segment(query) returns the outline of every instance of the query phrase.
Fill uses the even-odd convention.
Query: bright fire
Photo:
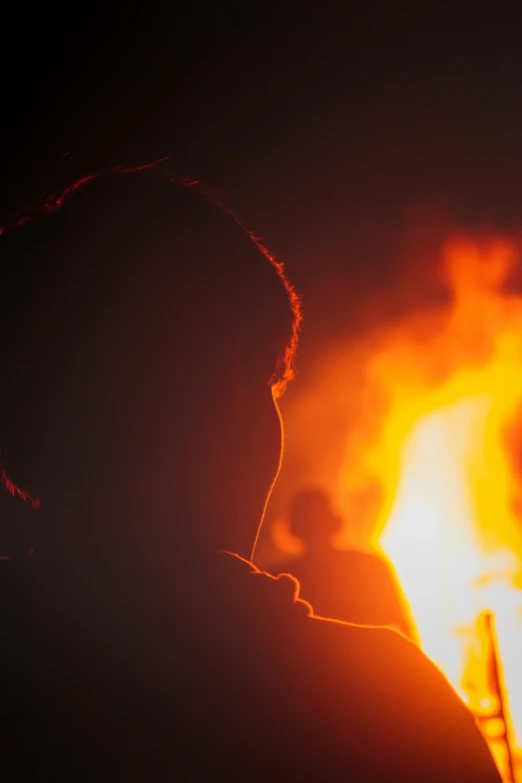
[[[447,246],[444,257],[446,274],[453,295],[451,310],[421,333],[412,322],[387,337],[368,365],[370,387],[378,389],[385,404],[379,416],[380,424],[350,455],[341,473],[341,486],[345,493],[354,485],[354,458],[364,479],[381,486],[383,502],[374,537],[394,565],[412,613],[423,649],[445,674],[480,720],[506,782],[510,777],[510,763],[502,731],[505,725],[513,763],[522,781],[522,475],[516,454],[522,455],[522,297],[508,290],[507,281],[517,259],[515,246],[501,239],[480,243],[457,241]],[[496,658],[500,667],[498,679],[493,668]],[[488,617],[492,617],[492,633],[487,628]],[[505,722],[498,715],[504,705]]]

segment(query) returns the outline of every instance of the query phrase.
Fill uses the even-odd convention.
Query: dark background
[[[274,248],[283,253],[301,287],[347,271],[366,281],[384,274],[382,255],[406,209],[421,205],[441,205],[460,221],[486,217],[497,222],[517,221],[521,203],[521,26],[517,14],[474,5],[428,10],[339,9],[334,3],[306,12],[297,4],[282,4],[282,9],[255,3],[240,10],[232,5],[177,5],[166,14],[101,11],[79,5],[70,17],[55,9],[30,13],[15,10],[2,21],[2,209],[51,185],[61,171],[77,173],[98,165],[139,162],[170,154],[183,170],[199,173],[225,191]],[[378,269],[369,266],[379,256]]]
[[[10,10],[2,20],[0,168],[0,216],[90,169],[110,164],[143,163],[169,154],[181,171],[198,174],[221,189],[276,254],[283,258],[304,299],[306,318],[298,367],[304,385],[325,345],[347,338],[363,328],[367,300],[379,292],[386,308],[386,293],[401,273],[405,234],[416,221],[464,226],[487,225],[508,230],[518,228],[522,211],[522,85],[521,25],[515,5],[498,10],[494,4],[440,4],[433,10],[366,4],[351,9],[339,3],[322,3],[307,11],[304,4],[246,4],[176,4],[166,12],[79,6]],[[429,265],[429,252],[418,261]]]

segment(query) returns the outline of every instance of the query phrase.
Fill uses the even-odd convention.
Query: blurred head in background
[[[334,537],[338,535],[342,528],[343,524],[342,518],[334,512],[331,500],[327,493],[320,489],[308,489],[300,492],[295,496],[290,507],[289,516],[290,529],[292,534],[305,542],[307,551],[320,551],[332,548],[334,541]]]

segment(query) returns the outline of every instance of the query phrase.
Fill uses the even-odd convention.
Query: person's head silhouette
[[[342,525],[342,519],[333,510],[331,501],[327,493],[320,489],[308,489],[300,492],[295,496],[291,504],[289,516],[290,527],[293,535],[303,540],[308,551],[314,551],[332,548],[333,537],[340,532]]]
[[[28,216],[18,216],[0,239],[5,276],[0,296],[3,341],[0,440],[5,466],[14,482],[41,497],[40,551],[170,553],[190,546],[195,553],[223,548],[249,556],[272,482],[279,467],[282,429],[274,400],[290,374],[300,315],[299,301],[282,268],[242,226],[236,216],[197,184],[169,176],[161,166],[96,176],[52,199]]]

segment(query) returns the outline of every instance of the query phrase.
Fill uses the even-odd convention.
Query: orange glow
[[[305,545],[302,540],[292,535],[288,521],[284,518],[278,518],[273,522],[271,530],[271,535],[273,543],[277,550],[285,555],[297,557],[301,556],[305,549]]]
[[[448,244],[444,252],[444,272],[453,296],[450,309],[410,318],[384,334],[367,365],[367,378],[373,397],[382,401],[382,405],[366,411],[348,445],[346,461],[340,475],[339,495],[355,495],[365,482],[380,487],[382,502],[373,538],[393,563],[412,612],[423,649],[441,669],[478,718],[506,782],[511,778],[504,732],[505,727],[519,781],[522,777],[522,488],[519,462],[522,450],[522,298],[508,289],[507,280],[518,259],[515,244],[496,239],[481,243],[459,239]],[[488,612],[493,618],[492,633],[487,628]],[[504,703],[506,721],[498,712]],[[499,672],[495,676],[494,663],[498,658]]]

